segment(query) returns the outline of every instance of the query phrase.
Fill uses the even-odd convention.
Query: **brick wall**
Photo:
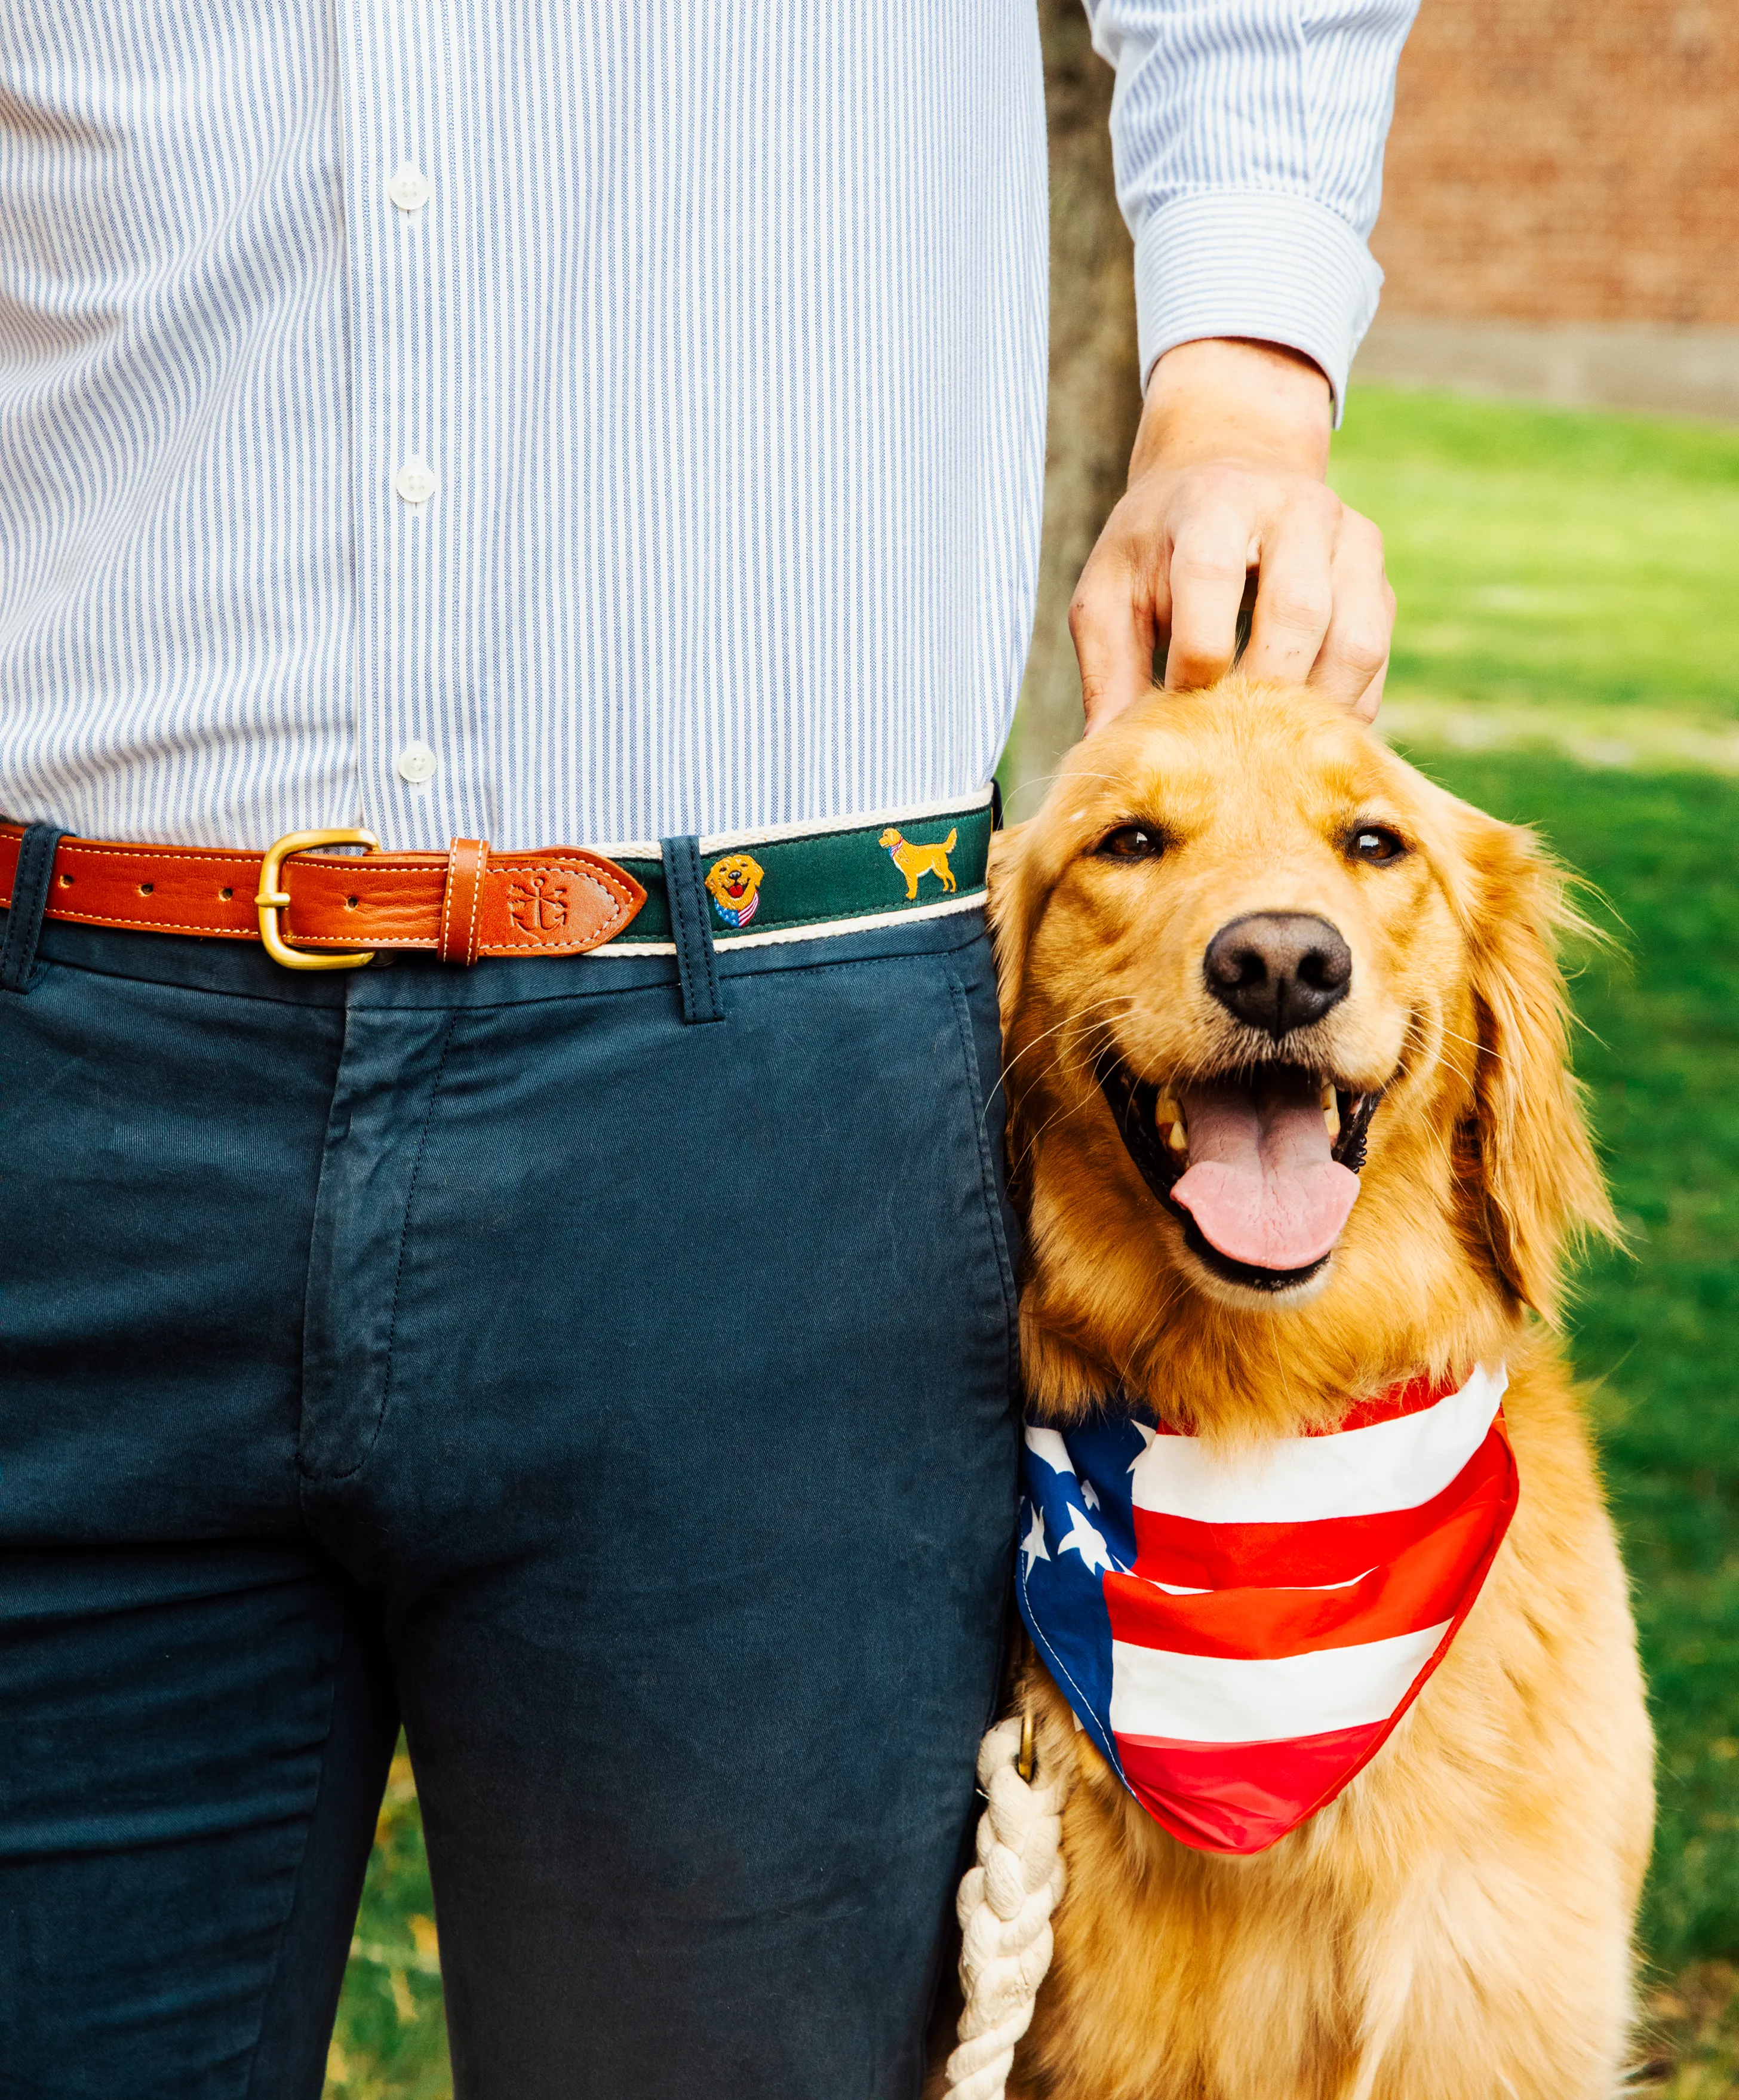
[[[1388,276],[1384,308],[1389,314],[1538,321],[1638,320],[1680,324],[1739,324],[1739,0],[1425,0],[1401,66],[1382,213],[1372,245]]]

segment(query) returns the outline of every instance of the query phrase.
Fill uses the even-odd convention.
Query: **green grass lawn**
[[[1661,1747],[1659,1835],[1643,1919],[1656,2025],[1651,2089],[1679,2100],[1739,2094],[1739,1405],[1734,1344],[1739,1307],[1739,779],[1664,769],[1689,748],[1720,766],[1739,705],[1739,434],[1640,419],[1573,415],[1369,390],[1357,396],[1336,448],[1336,485],[1384,527],[1401,610],[1391,691],[1395,722],[1415,758],[1456,792],[1507,818],[1533,823],[1597,889],[1620,947],[1580,961],[1578,1059],[1631,1251],[1590,1262],[1573,1317],[1573,1348],[1591,1402],[1632,1574]],[[386,1806],[333,2049],[328,2100],[436,2100],[448,2088],[426,1874],[408,1773],[399,1767]],[[1529,748],[1483,751],[1464,747],[1515,739]]]
[[[1331,480],[1344,497],[1382,527],[1399,608],[1388,695],[1401,702],[1453,702],[1593,724],[1650,712],[1729,731],[1739,716],[1739,430],[1659,419],[1576,413],[1366,388],[1355,392],[1335,446]]]
[[[1659,1741],[1659,1824],[1641,1931],[1667,2014],[1710,1988],[1706,1966],[1673,1992],[1664,1988],[1692,1965],[1739,1956],[1739,1403],[1734,1351],[1739,1303],[1739,784],[1703,776],[1644,776],[1593,770],[1534,753],[1454,757],[1417,754],[1444,783],[1498,814],[1533,823],[1603,891],[1625,950],[1584,960],[1575,990],[1583,1030],[1576,1051],[1631,1251],[1600,1253],[1587,1265],[1573,1319],[1574,1359],[1590,1393],[1609,1489],[1625,1541]],[[1719,1985],[1719,2082],[1682,2085],[1685,2095],[1739,2090],[1739,2020],[1731,1974]]]
[[[451,2093],[430,1883],[414,1785],[401,1745],[383,1802],[328,2067],[327,2100],[448,2100]]]

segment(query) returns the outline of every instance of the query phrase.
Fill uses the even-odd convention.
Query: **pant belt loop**
[[[3,946],[0,947],[0,990],[23,995],[28,991],[51,883],[56,849],[64,832],[49,823],[33,823],[26,828],[20,845]]]
[[[678,958],[685,1023],[693,1024],[722,1021],[725,1017],[706,892],[704,887],[697,838],[686,836],[661,841],[663,869]]]

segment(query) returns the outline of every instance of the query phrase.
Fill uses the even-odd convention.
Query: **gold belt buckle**
[[[261,936],[268,955],[282,966],[299,971],[355,968],[371,962],[374,951],[312,952],[292,947],[285,939],[278,915],[289,907],[291,898],[281,888],[281,864],[288,856],[324,846],[360,844],[373,852],[381,849],[377,836],[365,829],[333,829],[296,832],[280,837],[263,855],[259,890],[256,898]]]

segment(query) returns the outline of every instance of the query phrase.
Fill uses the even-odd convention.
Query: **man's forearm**
[[[1379,704],[1394,609],[1376,528],[1340,504],[1325,485],[1330,436],[1353,354],[1375,308],[1381,276],[1366,243],[1377,210],[1395,68],[1416,0],[1247,0],[1220,10],[1167,0],[1085,0],[1097,47],[1119,70],[1112,121],[1119,201],[1133,236],[1145,400],[1128,488],[1084,572],[1070,612],[1091,730],[1149,688],[1157,655],[1169,686],[1206,684],[1229,667],[1248,574],[1258,581],[1247,664],[1254,675],[1307,679],[1370,717]]]
[[[1164,461],[1173,466],[1231,456],[1251,461],[1266,460],[1277,468],[1322,479],[1326,471],[1334,411],[1332,391],[1319,366],[1301,352],[1266,343],[1216,339],[1180,344],[1159,360],[1152,371],[1130,466],[1132,483]]]

